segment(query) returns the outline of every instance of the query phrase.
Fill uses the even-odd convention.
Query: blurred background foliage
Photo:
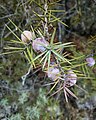
[[[47,91],[51,88],[48,86],[40,89],[47,80],[46,76],[41,72],[37,72],[28,77],[26,81],[24,86],[22,86],[22,81],[21,77],[27,73],[29,66],[23,54],[19,53],[13,53],[15,54],[4,55],[0,56],[0,119],[3,120],[5,117],[5,120],[22,120],[26,118],[26,120],[68,120],[66,119],[73,120],[95,120],[96,117],[96,64],[93,68],[89,68],[85,65],[81,70],[88,75],[90,79],[84,79],[80,78],[77,83],[81,87],[89,93],[86,93],[80,89],[74,87],[72,89],[79,99],[77,100],[70,98],[69,104],[66,104],[64,97],[61,93],[53,98],[46,98]],[[76,57],[83,56],[81,55],[89,56],[93,54],[96,61],[96,0],[47,0],[48,8],[47,19],[48,17],[48,25],[49,33],[52,33],[55,26],[57,30],[55,41],[59,41],[63,43],[66,42],[72,42],[77,46],[71,48],[66,51]],[[44,5],[46,0],[0,0],[0,53],[5,52],[4,46],[11,45],[10,40],[16,40],[15,36],[7,29],[6,25],[8,25],[12,30],[14,32],[20,37],[21,32],[16,29],[8,19],[9,18],[22,30],[30,30],[32,26],[36,32],[39,29],[42,33],[44,24],[45,24],[44,19]],[[79,62],[80,64],[83,60],[81,58]],[[91,79],[91,78],[95,78],[95,79]]]

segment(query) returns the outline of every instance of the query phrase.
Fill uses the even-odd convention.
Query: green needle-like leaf
[[[65,88],[66,92],[67,92],[75,98],[78,99],[77,96],[66,87]]]
[[[27,46],[27,50],[30,61],[32,64],[32,66],[33,64],[35,68],[35,64],[33,60],[34,60],[32,56],[33,52],[32,54],[32,49],[30,53],[30,51],[28,47]]]
[[[23,52],[22,50],[17,50],[19,51],[15,51],[2,53],[0,55],[5,55],[10,54]]]
[[[25,56],[29,63],[30,63],[30,60],[26,52],[24,51]]]
[[[44,21],[45,23],[45,20],[44,19],[40,17],[40,15],[33,10],[32,10],[34,14],[40,18],[40,20]]]
[[[54,45],[54,47],[52,48],[57,49],[63,47],[64,48],[71,47],[75,45],[69,45],[73,43],[72,42],[68,42],[70,43],[66,43],[58,45]]]
[[[24,48],[12,47],[11,47],[7,46],[9,47],[4,47],[4,49],[13,50],[24,50]]]
[[[11,30],[9,26],[6,25],[6,26],[15,37],[20,41],[22,40]]]
[[[54,38],[55,38],[56,28],[54,28],[54,31],[52,35],[50,43],[53,44]]]
[[[85,67],[83,66],[81,66],[83,72],[86,77],[86,74]]]
[[[43,57],[40,61],[40,64],[47,56],[48,58],[48,55],[50,51],[48,51]]]
[[[10,40],[12,44],[13,43],[21,44],[25,45],[25,43],[21,41],[14,40]]]
[[[51,56],[51,50],[48,55],[48,69],[49,69]]]
[[[44,52],[40,54],[36,57],[34,58],[34,62],[36,60],[46,53],[46,51],[44,51]]]
[[[10,19],[8,17],[9,20],[14,26],[15,27],[22,33],[22,29],[21,31],[20,28],[14,24],[14,22]]]
[[[64,12],[66,11],[64,10],[59,10],[53,9],[55,10],[50,10],[48,11],[55,12],[61,12],[59,13]]]
[[[51,51],[58,57],[56,58],[60,58],[63,62],[64,60],[63,56],[62,56],[59,54],[54,50]]]
[[[59,22],[65,26],[69,27],[67,26],[69,25],[67,25],[58,18],[53,15],[49,12],[48,11],[48,15],[49,15]],[[46,10],[35,1],[33,2],[36,3],[43,11],[44,13],[45,11]],[[39,17],[41,16],[36,15]],[[34,12],[35,14],[35,11]],[[37,14],[37,13],[36,12],[36,14]],[[44,21],[44,20],[43,19],[43,21]]]
[[[44,69],[47,61],[48,59],[48,57],[46,57],[43,64],[42,69]]]
[[[56,52],[57,51],[52,50],[52,52],[57,56],[57,60],[59,58],[60,59],[64,62],[66,62],[70,64],[72,64],[68,61],[70,60],[68,60],[61,55]]]
[[[56,81],[55,82],[55,83],[48,93],[48,94],[54,89],[57,84],[58,84],[59,80],[58,80]]]

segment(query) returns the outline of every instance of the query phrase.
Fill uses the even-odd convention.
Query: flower
[[[92,66],[94,66],[95,62],[94,58],[93,57],[89,57],[87,58],[86,59],[87,65],[91,67]]]
[[[71,70],[69,70],[65,77],[66,84],[69,86],[72,86],[76,84],[77,80],[77,75]]]
[[[32,32],[30,31],[25,30],[25,32],[24,30],[22,34],[21,35],[21,40],[26,43],[30,41],[32,38]]]
[[[41,52],[45,51],[47,46],[49,45],[49,41],[48,43],[44,38],[37,38],[33,41],[32,45],[35,52],[39,52],[40,51]]]
[[[54,62],[52,62],[49,69],[48,68],[47,74],[49,78],[53,80],[53,81],[57,79],[60,74],[60,70],[56,67]]]

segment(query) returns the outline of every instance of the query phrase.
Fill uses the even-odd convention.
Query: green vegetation
[[[0,119],[17,120],[61,120],[74,119],[75,116],[76,120],[79,119],[86,119],[91,117],[95,118],[95,114],[88,116],[89,114],[86,110],[86,108],[90,109],[91,104],[92,108],[93,114],[95,110],[93,97],[96,96],[95,92],[96,90],[96,46],[96,32],[95,24],[96,18],[96,9],[95,1],[89,1],[76,0],[73,2],[70,0],[31,0],[25,1],[21,0],[15,1],[10,0],[6,0],[1,2],[0,9],[0,24],[1,28],[0,38],[1,36],[0,45],[0,100],[1,98],[0,105]],[[73,114],[76,112],[77,116]],[[81,114],[83,109],[83,115]],[[75,110],[78,109],[78,112]]]

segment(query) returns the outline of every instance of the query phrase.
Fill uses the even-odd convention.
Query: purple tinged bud
[[[77,75],[71,70],[69,70],[65,78],[66,82],[68,86],[72,86],[76,84],[77,80]]]
[[[94,58],[93,57],[90,57],[86,58],[87,65],[91,67],[94,66],[95,62]]]
[[[48,43],[44,38],[37,38],[33,41],[32,46],[35,52],[39,52],[40,51],[41,52],[45,51],[47,46],[49,45],[49,41]],[[44,48],[44,46],[45,46],[45,47]]]
[[[60,73],[59,69],[54,67],[50,67],[48,71],[47,72],[48,77],[53,80],[56,80],[58,77]]]

